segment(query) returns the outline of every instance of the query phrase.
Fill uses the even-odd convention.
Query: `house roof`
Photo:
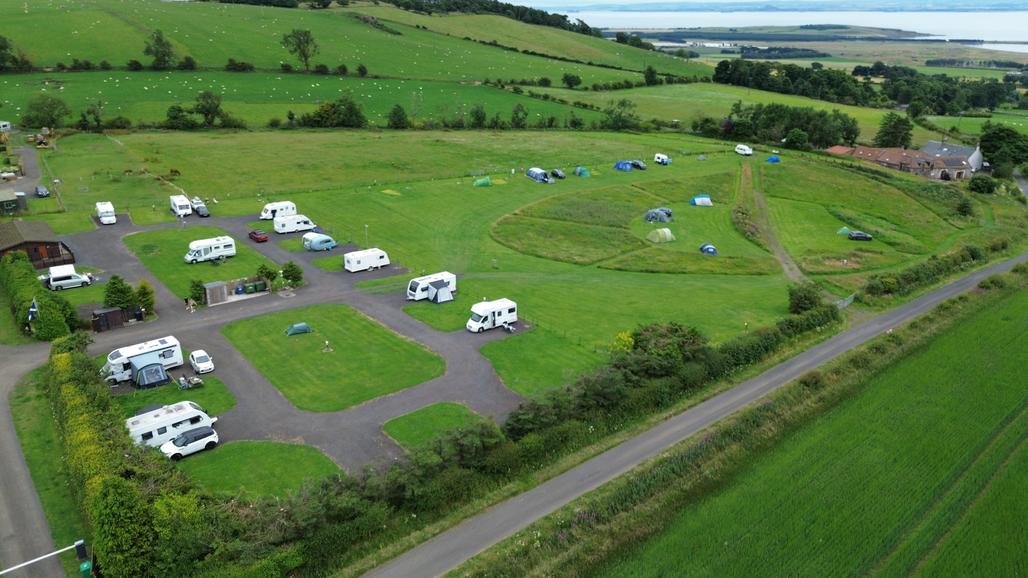
[[[961,157],[966,159],[973,155],[977,149],[976,147],[966,146],[956,144],[937,141],[930,141],[921,147],[920,151],[927,155],[938,157]]]
[[[964,158],[954,157],[949,157],[947,158],[936,159],[936,163],[941,164],[947,167],[951,167],[962,168],[968,166],[967,162]]]
[[[840,145],[829,147],[829,148],[825,150],[826,153],[836,155],[851,155],[854,153],[854,149],[852,148]]]
[[[57,237],[45,222],[37,221],[15,221],[7,223],[0,223],[0,250],[7,249],[21,244],[25,242],[59,242]]]
[[[14,190],[2,189],[4,190],[0,190],[0,201],[11,201],[18,200]]]

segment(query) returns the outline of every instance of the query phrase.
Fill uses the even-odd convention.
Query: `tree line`
[[[524,23],[552,27],[597,37],[602,36],[599,30],[591,27],[581,19],[570,20],[567,16],[525,6],[492,0],[384,0],[402,9],[426,14],[441,13],[494,14],[504,16]]]
[[[739,140],[748,140],[773,143],[797,149],[824,148],[839,144],[852,145],[859,136],[860,131],[856,119],[849,115],[836,110],[829,112],[808,107],[794,107],[776,103],[768,104],[745,105],[740,101],[734,104],[728,117],[721,119],[702,117],[692,122],[693,131],[709,137]]]

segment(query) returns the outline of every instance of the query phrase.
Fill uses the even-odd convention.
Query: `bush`
[[[790,286],[788,290],[789,298],[789,309],[790,313],[797,314],[805,312],[818,307],[821,303],[820,289],[815,284],[807,282],[800,285]]]
[[[357,72],[360,77],[366,77],[368,74],[368,69],[363,63],[359,63],[357,67]]]
[[[91,515],[93,523],[93,549],[98,563],[103,569],[104,575],[114,578],[134,578],[152,575],[155,534],[152,522],[152,510],[139,493],[136,487],[128,481],[119,477],[108,477],[100,482],[100,487],[93,505]]]
[[[48,341],[70,334],[70,328],[78,325],[78,316],[73,307],[61,296],[44,288],[37,278],[35,270],[27,255],[21,251],[13,251],[0,259],[0,289],[7,294],[11,311],[16,323],[19,327],[28,327],[31,333],[37,340]],[[37,311],[35,319],[29,324],[28,319],[29,310],[35,300]]]
[[[251,72],[255,70],[254,64],[241,61],[237,61],[233,58],[229,58],[225,68],[226,71],[235,72]]]
[[[197,304],[202,305],[206,303],[206,290],[203,282],[195,279],[191,281],[190,288],[189,299],[191,299]]]
[[[993,194],[996,190],[998,184],[995,179],[986,175],[976,175],[971,178],[968,184],[968,187],[970,191],[981,194]]]
[[[291,64],[283,62],[284,63],[280,63],[280,68],[281,72],[286,73],[291,73],[294,71],[294,67]]]
[[[328,66],[324,64],[318,64],[314,66],[313,71],[315,74],[326,75],[330,73]]]
[[[985,290],[1006,288],[1007,284],[1006,279],[1000,274],[995,274],[986,278],[979,282],[978,287]]]
[[[337,75],[342,76],[346,76],[348,73],[348,68],[345,64],[341,64],[336,67],[335,72]]]
[[[137,296],[131,287],[118,275],[112,275],[105,287],[104,294],[104,303],[105,307],[117,307],[126,310],[134,310],[137,305]]]
[[[135,293],[135,297],[137,305],[144,310],[146,315],[152,315],[155,311],[155,291],[152,285],[145,279],[141,279],[137,287]]]
[[[180,60],[176,66],[177,69],[182,71],[197,70],[197,63],[195,59],[191,56],[187,55]]]
[[[131,71],[140,71],[144,69],[143,65],[139,60],[132,59],[127,62],[127,69]]]
[[[282,121],[279,117],[274,117],[269,120],[267,126],[270,128],[280,128],[282,125]]]
[[[303,271],[297,264],[292,261],[288,261],[283,265],[282,272],[282,277],[293,286],[297,287],[303,284]]]

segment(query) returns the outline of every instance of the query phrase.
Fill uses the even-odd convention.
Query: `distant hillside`
[[[717,27],[676,28],[672,29],[637,29],[631,31],[648,41],[680,42],[686,40],[782,41],[898,40],[927,36],[917,32],[897,29],[831,24],[812,24],[810,25],[783,26]],[[604,30],[604,35],[612,36],[619,31],[628,31],[629,29],[612,28]]]

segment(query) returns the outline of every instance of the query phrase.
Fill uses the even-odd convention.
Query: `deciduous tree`
[[[160,29],[154,31],[146,42],[144,54],[153,58],[151,65],[154,70],[166,70],[171,68],[174,55],[172,44],[164,35]]]
[[[319,47],[310,30],[298,29],[294,29],[290,32],[282,37],[282,45],[293,55],[298,58],[304,67],[305,71],[310,71],[310,59],[319,53]]]

